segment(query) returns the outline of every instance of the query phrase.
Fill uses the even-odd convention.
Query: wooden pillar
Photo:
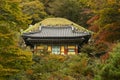
[[[64,48],[64,54],[68,54],[68,49],[66,45]]]
[[[50,45],[48,45],[48,53],[49,51],[51,55],[52,52],[52,46]]]
[[[79,43],[78,48],[78,53],[82,52],[80,51],[81,47]]]
[[[33,50],[35,54],[36,52],[36,45],[34,45],[34,49]]]
[[[61,45],[60,48],[60,54],[64,55],[65,47],[66,46]]]
[[[75,48],[75,54],[78,54],[78,45],[76,45]]]

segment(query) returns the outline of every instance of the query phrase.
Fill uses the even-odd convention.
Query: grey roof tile
[[[72,28],[74,27],[68,26],[61,27],[59,26],[52,27],[48,26],[42,26],[38,32],[33,32],[25,34],[23,34],[23,36],[34,37],[78,37],[82,36],[91,35],[87,32],[82,32],[78,31],[80,32],[76,31],[74,31],[76,30]]]

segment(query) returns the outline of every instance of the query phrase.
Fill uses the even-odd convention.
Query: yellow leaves
[[[0,63],[0,70],[4,68],[3,67]]]
[[[33,70],[29,69],[26,71],[26,74],[31,75],[33,74]]]
[[[38,0],[34,0],[32,1],[25,1],[21,3],[23,4],[20,4],[23,12],[24,13],[30,16],[33,21],[34,22],[38,22],[39,21],[47,15],[44,9],[45,9],[43,4]]]
[[[36,0],[34,1],[25,2],[20,5],[22,6],[24,12],[30,14],[32,12],[32,13],[39,12],[39,11],[43,11],[44,10],[44,5],[40,1]],[[30,12],[30,13],[28,13],[28,12]],[[29,11],[27,12],[27,11]],[[32,11],[30,12],[30,11]],[[35,11],[33,12],[33,11]]]
[[[2,11],[1,9],[2,13],[1,11],[1,16],[3,16],[3,20],[9,23],[10,27],[15,26],[17,26],[17,30],[18,29],[20,28],[16,25],[18,24],[23,27],[24,24],[24,27],[28,24],[30,23],[28,19],[30,19],[25,13],[24,15],[20,6],[20,1],[22,0],[8,0],[6,1],[1,1],[4,3],[1,7]]]
[[[81,61],[81,65],[83,65],[83,67],[87,67],[88,61],[87,59],[84,59]]]
[[[0,76],[3,76],[12,75],[20,71],[17,69],[6,68],[2,68],[1,70],[0,68]]]
[[[11,3],[16,2],[21,2],[23,0],[6,0]]]
[[[38,1],[39,0],[33,0],[35,1],[28,2],[23,4],[23,5],[36,7],[37,8],[43,8],[44,7],[43,4]]]
[[[106,1],[110,4],[116,3],[116,0],[108,0]]]
[[[66,57],[61,55],[56,55],[50,54],[52,55],[47,55],[49,56],[45,57],[46,60],[50,60],[53,59],[54,61],[54,59],[62,62],[66,60]]]
[[[29,21],[27,16],[24,14],[23,14],[21,9],[19,5],[19,2],[20,4],[21,0],[0,0],[0,4],[2,3],[2,5],[0,5],[0,79],[1,80],[1,76],[5,78],[5,79],[3,80],[7,80],[6,77],[9,76],[14,75],[20,71],[20,70],[27,69],[32,61],[32,53],[28,51],[24,51],[19,48],[17,40],[18,40],[18,35],[16,34],[17,30],[21,29],[19,27],[25,25],[23,26],[27,25],[28,22],[26,21]]]
[[[11,33],[7,34],[4,34],[0,33],[0,38],[8,39],[12,34]]]
[[[26,57],[31,58],[32,58],[32,52],[28,51],[24,51],[18,48],[18,46],[16,46],[12,45],[7,48],[7,49],[11,50],[13,54],[17,55],[18,56],[20,57],[18,58],[25,59]],[[23,56],[23,57],[22,58],[22,56]]]

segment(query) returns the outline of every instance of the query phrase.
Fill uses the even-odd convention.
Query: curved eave
[[[32,45],[37,44],[76,44],[80,43],[84,41],[84,39],[30,39],[25,41],[27,45],[31,45],[34,44]]]
[[[62,39],[60,38],[64,39],[68,39],[66,38],[70,39],[81,38],[86,37],[90,37],[92,35],[88,35],[76,36],[32,36],[22,35],[23,38],[27,38],[38,39]]]
[[[36,37],[32,38],[34,37],[30,37],[26,36],[28,37],[24,36],[23,37],[23,38],[25,42],[27,45],[38,44],[80,44],[85,42],[89,42],[88,41],[91,36],[92,35],[87,35],[85,36],[79,36],[75,37],[77,36],[71,37]]]

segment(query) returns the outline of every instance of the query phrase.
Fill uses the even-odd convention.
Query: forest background
[[[118,0],[0,0],[0,80],[119,80],[120,76],[120,41],[120,1]],[[20,43],[20,30],[23,29],[27,29],[30,24],[34,25],[35,23],[39,22],[44,19],[50,17],[59,17],[66,18],[90,30],[94,32],[94,35],[92,36],[93,42],[92,40],[89,44],[85,44],[81,50],[82,55],[67,56],[47,55],[48,52],[44,51],[43,53],[46,55],[33,56],[29,49],[25,49],[21,48]]]

